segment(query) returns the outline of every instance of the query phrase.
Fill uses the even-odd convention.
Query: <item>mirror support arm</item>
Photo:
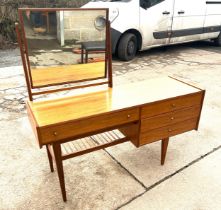
[[[108,48],[107,46],[108,54],[108,61],[107,59],[108,63],[108,85],[111,89],[113,86],[112,70],[112,55],[111,40],[110,25],[110,21],[108,21],[107,26],[107,34]]]
[[[19,28],[19,24],[17,23],[15,23],[15,27],[17,36],[18,44],[19,44],[20,52],[22,60],[23,67],[26,81],[26,83],[28,91],[29,100],[32,101],[33,101],[33,99],[32,95],[30,82],[29,77],[29,75],[26,64],[25,55],[24,56],[25,52],[24,47],[22,43],[21,36]]]

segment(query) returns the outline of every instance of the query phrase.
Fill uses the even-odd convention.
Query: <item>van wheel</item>
[[[118,47],[118,56],[121,60],[126,61],[132,60],[135,56],[137,51],[137,38],[134,34],[130,33],[127,33],[123,35],[123,36],[120,40]]]
[[[221,46],[221,31],[219,35],[215,40],[214,38],[214,41],[215,45],[220,46]]]

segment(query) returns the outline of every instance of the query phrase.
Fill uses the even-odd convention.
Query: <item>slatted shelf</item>
[[[80,153],[84,154],[95,150],[99,148],[101,149],[106,147],[114,145],[126,141],[126,137],[118,130],[113,130],[111,131],[105,132],[91,136],[72,141],[65,143],[61,144],[62,155],[63,159],[67,159],[71,156],[76,156],[82,154]]]

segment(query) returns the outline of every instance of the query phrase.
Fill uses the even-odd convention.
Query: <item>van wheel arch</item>
[[[123,37],[125,37],[126,34],[134,34],[136,36],[137,42],[137,47],[136,51],[137,51],[141,50],[142,46],[142,38],[141,34],[138,30],[134,29],[130,29],[126,31],[122,34],[121,35],[117,43],[115,52],[119,57],[118,52],[119,45]]]

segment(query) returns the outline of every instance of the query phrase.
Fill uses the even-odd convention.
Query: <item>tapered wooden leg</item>
[[[169,138],[164,138],[166,139],[162,139],[161,146],[161,165],[164,165],[165,160],[167,151],[168,144],[169,142]]]
[[[66,196],[65,183],[64,176],[63,165],[61,155],[62,155],[61,152],[61,145],[59,144],[53,144],[53,149],[56,163],[58,175],[61,189],[63,200],[65,203],[67,200]]]
[[[52,157],[50,151],[49,152],[49,147],[47,144],[46,147],[49,163],[51,172],[54,172],[53,163]]]

